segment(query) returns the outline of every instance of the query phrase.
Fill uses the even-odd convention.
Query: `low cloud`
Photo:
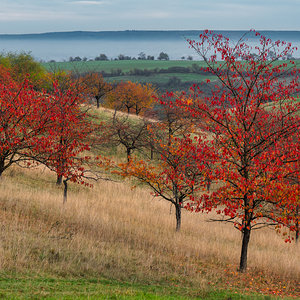
[[[155,11],[157,12],[153,12],[145,13],[144,16],[150,18],[159,19],[168,18],[170,17],[170,13],[159,11]]]
[[[67,12],[59,12],[39,11],[38,13],[34,12],[27,12],[25,11],[21,12],[17,12],[12,11],[8,12],[0,12],[0,21],[1,23],[6,22],[35,21],[40,21],[44,22],[44,21],[65,20],[73,20],[75,16],[73,13]]]
[[[77,1],[73,1],[72,3],[76,4],[91,5],[102,5],[106,3],[107,2],[101,1],[88,1],[81,0]]]

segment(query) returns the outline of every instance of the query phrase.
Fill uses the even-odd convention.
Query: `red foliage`
[[[133,177],[146,184],[151,188],[153,195],[171,203],[175,207],[176,219],[176,230],[179,231],[181,226],[181,209],[197,195],[205,190],[212,174],[210,166],[214,158],[214,154],[211,150],[209,142],[204,135],[199,133],[193,137],[187,132],[183,133],[182,129],[192,128],[184,120],[181,126],[179,121],[173,123],[169,114],[168,118],[159,123],[148,124],[148,136],[151,137],[151,149],[155,154],[156,160],[140,160],[131,156],[128,162],[117,166],[122,170],[117,172],[119,175]],[[179,113],[179,108],[173,112]],[[172,111],[170,106],[168,112]],[[190,210],[193,207],[189,206]]]
[[[52,111],[52,106],[45,95],[36,91],[32,88],[27,80],[20,84],[14,81],[7,69],[0,67],[0,153],[0,175],[9,167],[13,164],[22,164],[23,167],[26,161],[26,166],[30,166],[33,160],[39,159],[40,151],[45,139],[45,134],[49,129],[51,125],[51,119],[49,116]]]
[[[214,146],[218,154],[218,162],[215,167],[215,180],[219,182],[220,187],[209,196],[211,205],[209,209],[216,208],[218,212],[223,214],[225,221],[234,223],[235,227],[242,231],[243,237],[240,270],[245,271],[247,263],[247,252],[251,230],[271,225],[288,226],[293,229],[296,221],[294,215],[286,213],[300,201],[296,193],[284,194],[282,192],[287,183],[288,174],[295,173],[292,162],[298,161],[299,166],[298,140],[296,148],[290,146],[299,134],[300,123],[299,118],[300,103],[293,96],[299,92],[298,72],[293,61],[288,62],[280,60],[288,56],[293,50],[292,45],[278,41],[274,43],[257,32],[259,45],[255,49],[255,56],[250,46],[241,38],[238,43],[232,46],[229,40],[221,35],[206,31],[200,36],[200,42],[190,41],[190,44],[207,63],[206,70],[214,74],[220,82],[212,88],[211,95],[207,96],[200,92],[197,100],[188,102],[181,98],[177,100],[178,104],[190,112],[191,117],[198,119],[202,129],[210,132],[214,137]],[[206,58],[207,50],[212,52],[211,58]],[[198,199],[198,206],[203,207],[202,199]]]
[[[90,135],[95,129],[87,113],[87,108],[83,105],[81,96],[78,94],[78,90],[71,85],[67,88],[65,87],[62,89],[58,83],[54,81],[53,86],[53,92],[49,95],[49,99],[53,106],[53,112],[51,116],[52,124],[51,128],[48,130],[44,145],[43,158],[42,162],[57,173],[58,177],[58,183],[61,183],[62,178],[75,182],[83,182],[84,169],[83,164],[88,161],[90,157],[82,155],[83,152],[90,150],[90,142],[88,139]]]

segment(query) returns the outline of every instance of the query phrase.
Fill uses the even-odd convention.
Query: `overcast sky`
[[[37,33],[59,31],[87,30],[91,31],[114,30],[179,30],[192,29],[199,30],[204,29],[247,30],[253,28],[257,30],[300,30],[300,0],[0,0],[0,33]]]

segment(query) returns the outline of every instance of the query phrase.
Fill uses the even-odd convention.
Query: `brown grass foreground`
[[[230,224],[205,222],[211,216],[204,214],[192,214],[184,211],[181,233],[175,233],[175,217],[168,204],[151,197],[148,190],[140,188],[132,190],[128,183],[99,182],[92,189],[82,188],[77,185],[72,185],[67,205],[62,205],[62,189],[55,186],[55,176],[42,169],[33,170],[13,169],[5,174],[0,183],[0,264],[1,272],[52,274],[63,276],[96,276],[147,283],[167,283],[171,285],[185,285],[205,290],[209,287],[246,289],[264,293],[300,296],[299,286],[300,270],[300,245],[284,243],[283,238],[270,229],[255,231],[251,238],[249,253],[249,271],[246,275],[237,273],[241,242],[241,235]]]

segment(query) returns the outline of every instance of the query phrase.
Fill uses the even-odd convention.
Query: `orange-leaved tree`
[[[116,87],[105,97],[104,105],[110,108],[117,110],[124,111],[128,113],[134,113],[137,115],[143,115],[152,108],[153,100],[153,96],[156,92],[154,88],[151,84],[146,83],[146,84],[135,83],[130,81],[118,83]]]
[[[80,83],[83,88],[83,93],[95,99],[97,108],[101,107],[100,106],[100,102],[103,97],[113,90],[113,85],[109,83],[104,81],[102,74],[93,72],[85,74],[85,75],[80,77]]]

